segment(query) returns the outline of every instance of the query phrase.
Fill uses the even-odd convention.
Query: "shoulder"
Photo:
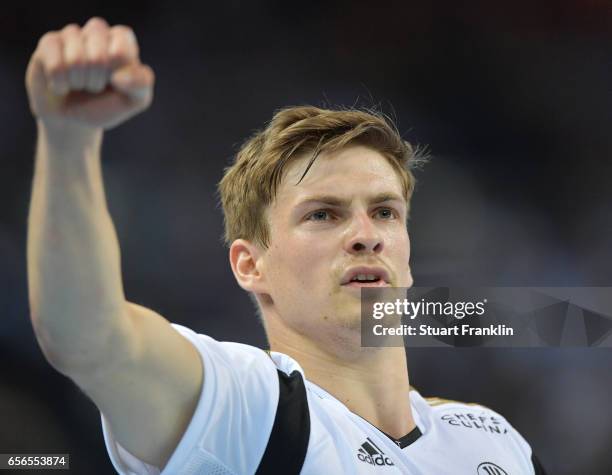
[[[456,427],[466,431],[497,435],[519,435],[520,439],[524,441],[520,435],[502,414],[486,406],[479,403],[461,401],[439,397],[422,397],[417,392],[417,397],[421,399],[421,407],[426,408],[426,412],[433,423],[450,428]]]
[[[456,440],[458,445],[467,444],[473,448],[477,446],[479,450],[503,453],[508,457],[519,462],[527,473],[543,474],[544,472],[530,445],[520,432],[499,412],[479,403],[459,401],[440,397],[423,397],[416,391],[411,391],[411,398],[422,419],[423,423],[446,440]]]
[[[517,457],[521,458],[535,475],[546,475],[546,471],[530,445],[523,435],[500,413],[479,403],[469,403],[437,397],[428,397],[423,399],[431,409],[432,413],[438,418],[441,426],[454,427],[468,432],[488,434],[500,445],[504,446]]]
[[[247,373],[247,372],[260,370],[269,374],[270,371],[275,371],[275,365],[266,351],[254,346],[240,343],[219,341],[209,336],[203,334],[197,333],[191,329],[177,324],[171,324],[173,328],[193,344],[198,351],[203,360],[205,367],[207,362],[210,364],[230,365],[234,370]]]

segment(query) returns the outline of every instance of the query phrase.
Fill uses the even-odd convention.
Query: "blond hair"
[[[268,206],[272,204],[288,164],[295,157],[311,154],[310,160],[300,180],[304,177],[320,153],[336,151],[348,145],[365,145],[382,154],[396,170],[401,181],[405,198],[408,205],[414,189],[415,180],[411,170],[418,160],[412,146],[402,139],[393,122],[381,113],[376,111],[351,109],[345,110],[331,110],[308,106],[287,107],[277,111],[265,129],[257,132],[244,143],[237,154],[234,163],[226,169],[219,186],[219,192],[225,220],[225,241],[228,246],[236,239],[241,238],[257,243],[265,247],[269,244],[269,230],[265,212]]]

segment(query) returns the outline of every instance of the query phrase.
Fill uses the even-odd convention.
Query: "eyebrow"
[[[306,198],[298,203],[297,206],[313,203],[321,203],[332,206],[339,207],[345,207],[350,204],[350,200],[340,198],[334,195],[315,195]],[[388,192],[384,192],[369,197],[367,201],[371,204],[376,204],[389,201],[398,201],[403,202],[405,201],[399,194]]]

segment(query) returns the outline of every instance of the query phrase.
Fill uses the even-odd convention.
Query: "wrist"
[[[98,148],[101,144],[103,133],[103,129],[76,124],[72,124],[64,122],[56,122],[49,120],[37,119],[37,127],[39,140],[51,147],[66,150],[74,149],[75,150]]]

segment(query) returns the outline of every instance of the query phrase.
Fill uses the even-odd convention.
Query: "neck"
[[[279,335],[269,331],[270,349],[289,355],[297,361],[303,369],[307,379],[321,387],[347,406],[350,411],[358,415],[382,431],[396,439],[406,435],[416,427],[409,400],[410,389],[405,349],[401,347],[367,348],[358,347],[352,352],[336,353],[338,346],[330,342],[315,343],[303,335],[284,331]]]

